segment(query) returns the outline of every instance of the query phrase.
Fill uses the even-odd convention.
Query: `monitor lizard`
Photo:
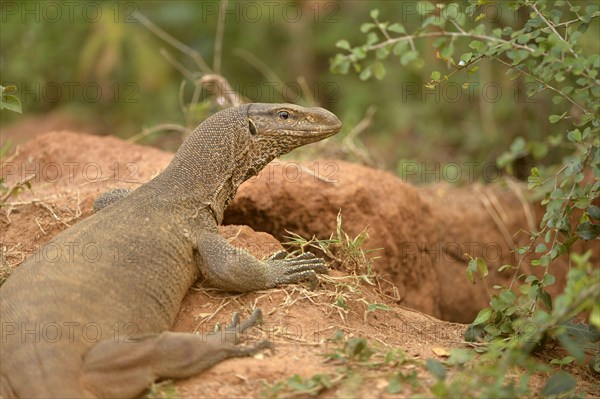
[[[0,289],[0,396],[7,398],[59,397],[63,398],[136,397],[158,379],[190,377],[228,357],[248,355],[268,346],[267,340],[245,347],[236,346],[238,334],[256,323],[260,317],[260,310],[255,310],[248,321],[240,324],[238,314],[224,331],[207,336],[170,332],[184,295],[200,275],[212,286],[228,291],[245,292],[271,288],[281,284],[298,282],[328,271],[324,261],[308,253],[293,258],[279,252],[262,261],[233,246],[216,232],[225,208],[233,198],[240,184],[257,173],[271,160],[300,146],[321,140],[338,132],[342,125],[334,114],[321,108],[306,108],[289,104],[255,104],[226,109],[211,116],[198,126],[183,143],[166,169],[153,179],[130,193],[119,195],[98,207],[97,212],[62,232],[17,268]]]

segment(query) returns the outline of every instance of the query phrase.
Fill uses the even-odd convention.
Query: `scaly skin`
[[[319,108],[305,108],[288,104],[248,104],[217,113],[201,124],[183,144],[168,167],[154,179],[121,199],[101,208],[97,213],[67,229],[19,266],[0,289],[0,396],[7,398],[59,397],[63,398],[136,397],[157,379],[189,377],[228,357],[247,355],[268,345],[264,341],[246,349],[235,346],[238,332],[256,323],[260,315],[258,310],[240,327],[236,319],[225,333],[207,338],[198,335],[169,332],[185,294],[200,274],[212,285],[224,290],[240,292],[271,288],[279,284],[297,282],[326,271],[325,263],[309,254],[288,260],[277,254],[263,262],[232,246],[217,233],[217,225],[222,222],[224,209],[233,198],[240,184],[257,173],[272,159],[297,147],[320,140],[338,132],[342,124],[332,113]]]

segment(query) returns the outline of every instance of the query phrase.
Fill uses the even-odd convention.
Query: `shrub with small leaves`
[[[492,396],[521,395],[523,386],[507,379],[510,369],[524,362],[523,357],[542,349],[547,342],[558,342],[568,350],[572,358],[581,363],[585,350],[594,349],[600,323],[600,269],[590,261],[591,253],[573,254],[573,245],[582,239],[600,242],[600,111],[600,54],[596,51],[584,51],[583,41],[597,42],[597,38],[589,37],[588,28],[600,21],[600,8],[597,1],[574,1],[518,0],[507,2],[495,2],[494,6],[521,16],[521,21],[501,26],[484,21],[487,0],[470,0],[463,3],[432,3],[424,1],[415,3],[421,25],[413,33],[391,16],[382,17],[377,9],[370,12],[370,20],[359,27],[365,38],[364,44],[354,45],[342,39],[335,45],[342,50],[330,60],[331,72],[345,74],[355,71],[361,80],[384,79],[389,65],[426,67],[416,44],[421,40],[432,41],[437,59],[445,62],[447,70],[432,70],[426,88],[434,88],[460,73],[475,75],[481,62],[496,62],[505,67],[507,75],[525,82],[529,97],[545,91],[553,94],[552,101],[560,111],[549,111],[548,122],[557,128],[542,141],[528,141],[522,137],[516,138],[508,151],[498,158],[497,165],[510,171],[515,161],[528,156],[540,162],[529,171],[527,182],[533,198],[538,198],[546,209],[538,230],[531,233],[527,244],[516,249],[518,264],[500,266],[499,272],[513,274],[509,286],[495,286],[489,307],[481,310],[466,333],[467,340],[480,342],[479,349],[499,367],[493,372],[484,368],[480,377],[472,377],[470,387],[481,386],[481,379],[492,378],[494,382],[483,390]],[[553,268],[559,257],[565,257],[571,266],[564,291],[553,300],[546,289],[555,283]],[[574,378],[562,370],[549,378],[542,395],[555,395],[573,391]],[[477,275],[484,279],[488,273],[488,266],[484,259],[471,258],[466,275],[473,282]],[[542,278],[524,273],[521,268],[526,259],[544,272]],[[588,324],[574,322],[574,316],[589,313]],[[541,370],[537,365],[526,369],[532,373]]]

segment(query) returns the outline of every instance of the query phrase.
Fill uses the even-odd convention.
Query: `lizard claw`
[[[266,260],[281,260],[285,259],[288,255],[288,252],[284,250],[280,250],[267,257]]]
[[[275,281],[276,285],[297,283],[306,280],[310,280],[312,284],[310,285],[314,288],[317,280],[316,275],[318,273],[326,273],[328,268],[324,260],[315,256],[314,254],[307,252],[295,257],[282,259],[269,259],[268,261],[273,268],[276,275]]]
[[[228,326],[223,330],[220,324],[218,324],[213,332],[208,334],[210,336],[217,336],[224,337],[224,341],[234,342],[238,342],[239,334],[243,333],[250,328],[262,322],[262,312],[260,308],[256,308],[251,315],[249,319],[240,324],[240,317],[238,312],[234,312],[232,316],[232,320]]]

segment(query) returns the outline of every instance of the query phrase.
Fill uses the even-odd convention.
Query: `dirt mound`
[[[356,236],[367,226],[371,238],[365,245],[370,249],[379,249],[375,266],[377,272],[397,287],[404,305],[443,319],[460,322],[471,322],[479,310],[488,305],[493,284],[507,284],[512,276],[497,273],[497,268],[506,263],[517,264],[514,249],[527,242],[527,235],[514,233],[532,230],[538,223],[535,213],[522,197],[518,187],[514,183],[505,187],[473,185],[461,189],[442,184],[416,188],[383,171],[335,160],[308,164],[276,161],[270,164],[255,178],[241,186],[235,199],[225,212],[225,223],[246,224],[257,230],[268,232],[285,241],[286,230],[309,238],[314,235],[321,239],[327,239],[336,229],[336,216],[340,211],[343,216],[343,227],[352,236]],[[467,255],[487,259],[491,275],[486,281],[470,284],[466,278],[466,269],[469,259]],[[556,285],[550,288],[551,294],[561,291],[568,266],[566,261],[555,269]],[[533,270],[527,261],[522,266],[528,271],[542,274],[542,270]],[[591,243],[596,246],[596,258],[600,252],[597,243]]]
[[[308,237],[328,238],[336,228],[336,216],[341,210],[344,229],[353,237],[368,227],[370,236],[366,248],[377,249],[375,267],[378,273],[397,287],[402,304],[442,319],[469,323],[480,308],[487,305],[492,284],[505,284],[508,277],[495,273],[496,268],[506,263],[515,263],[514,248],[526,241],[526,234],[514,235],[520,230],[529,230],[537,224],[536,216],[515,187],[483,186],[473,185],[466,188],[456,188],[441,184],[416,188],[386,172],[340,161],[321,161],[310,164],[275,160],[256,177],[241,186],[235,199],[225,213],[225,224],[247,225],[258,231],[268,232],[284,242],[286,230]],[[2,165],[2,175],[9,185],[32,173],[36,174],[31,189],[17,198],[21,205],[8,212],[7,219],[20,229],[7,229],[4,240],[13,244],[15,257],[23,249],[25,254],[48,241],[54,232],[66,227],[78,218],[90,215],[92,200],[106,190],[119,187],[134,188],[149,180],[167,166],[173,154],[126,142],[110,136],[100,137],[64,131],[44,134],[22,145]],[[487,259],[492,277],[484,283],[471,284],[465,279],[468,259],[464,254]],[[557,276],[556,292],[562,287],[563,276],[568,267],[567,262]]]
[[[335,230],[337,212],[342,209],[345,230],[355,236],[369,225],[371,236],[368,248],[384,247],[376,264],[377,272],[397,284],[404,304],[429,313],[458,319],[486,302],[480,284],[473,287],[464,281],[463,247],[449,246],[447,242],[498,242],[504,247],[504,236],[479,199],[480,192],[439,187],[435,189],[417,189],[384,172],[336,161],[316,165],[272,164],[256,179],[242,186],[226,217],[229,223],[246,224],[281,237],[286,229],[305,235],[326,238]],[[347,338],[366,337],[372,349],[383,355],[392,348],[401,348],[408,359],[443,358],[446,349],[463,345],[464,325],[445,322],[399,305],[376,285],[361,283],[341,272],[332,269],[329,276],[320,276],[320,286],[313,292],[300,285],[241,295],[233,295],[196,284],[184,300],[173,330],[205,332],[211,330],[216,322],[226,323],[233,311],[240,311],[245,318],[253,307],[261,307],[266,323],[247,337],[249,341],[268,338],[275,343],[276,352],[263,352],[251,359],[233,359],[219,364],[203,374],[175,384],[177,394],[183,397],[225,397],[258,396],[261,392],[296,388],[275,383],[296,374],[305,379],[319,373],[337,382],[335,394],[347,392],[359,397],[384,396],[391,377],[400,369],[415,376],[423,385],[406,384],[400,395],[432,395],[427,387],[436,381],[423,366],[412,362],[368,372],[367,382],[356,387],[356,381],[339,371],[339,364],[331,359],[343,355],[344,347],[339,341],[339,331]],[[137,186],[153,177],[168,164],[173,154],[124,142],[112,137],[99,137],[67,132],[42,135],[19,147],[18,151],[3,161],[1,174],[9,186],[31,173],[36,173],[32,188],[11,199],[13,205],[2,209],[0,216],[3,261],[0,279],[33,251],[70,225],[90,215],[93,199],[109,188]],[[261,257],[281,249],[279,242],[268,234],[255,232],[245,226],[224,226],[219,231],[233,243]],[[521,203],[508,193],[491,190],[487,195],[494,195],[509,217],[504,223],[510,228],[523,223],[524,215]],[[159,386],[155,392],[169,391],[170,386]],[[436,256],[435,243],[442,245]],[[337,167],[337,181],[332,172]]]

